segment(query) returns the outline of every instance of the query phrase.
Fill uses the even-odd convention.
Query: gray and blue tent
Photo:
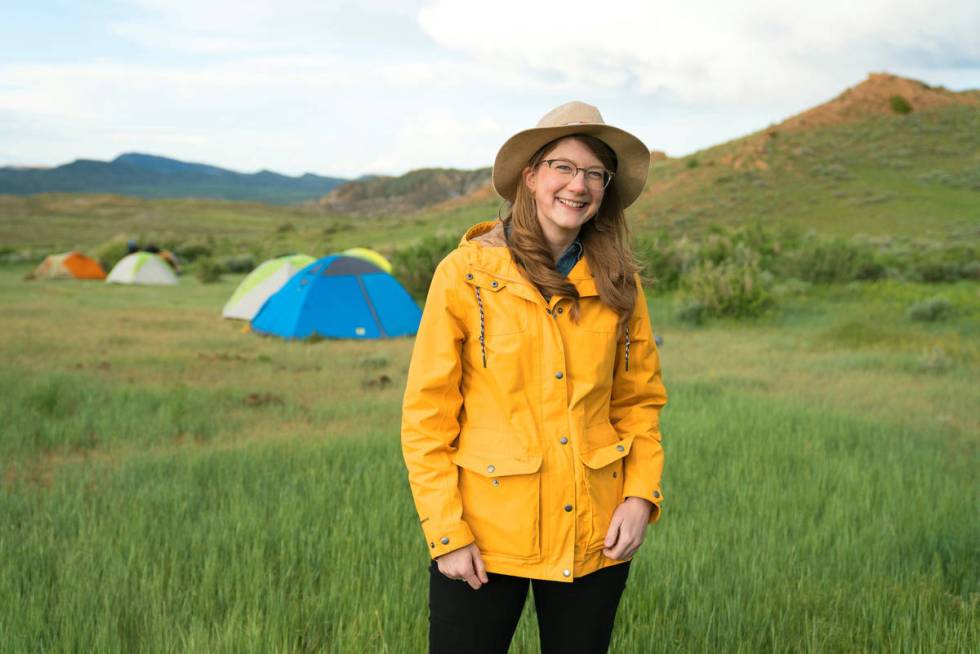
[[[251,322],[252,331],[287,338],[307,338],[313,336],[340,338],[371,339],[415,335],[422,315],[413,299],[394,277],[364,259],[341,255],[329,255],[310,264],[297,273],[277,292],[269,298]]]

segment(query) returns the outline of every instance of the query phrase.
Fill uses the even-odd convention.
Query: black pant
[[[542,654],[599,654],[608,650],[616,612],[629,572],[629,562],[606,568],[577,579],[570,583],[538,580],[488,573],[489,583],[474,591],[467,583],[450,579],[441,574],[434,560],[430,566],[429,619],[429,654],[487,653],[506,654],[526,600],[529,582],[533,587],[534,599],[539,625]]]

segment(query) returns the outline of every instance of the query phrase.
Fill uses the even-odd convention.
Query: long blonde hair
[[[579,235],[586,259],[592,272],[601,301],[618,313],[620,332],[633,311],[636,299],[636,274],[640,269],[635,260],[629,242],[629,234],[622,205],[614,178],[606,189],[598,212],[580,228]],[[570,316],[577,321],[579,296],[575,285],[554,268],[554,260],[537,217],[536,204],[532,193],[521,174],[514,202],[502,220],[509,227],[507,241],[513,260],[524,275],[545,296],[569,297],[572,301]],[[617,166],[616,154],[604,142],[592,136],[575,134],[553,141],[540,148],[531,158],[527,165],[534,169],[564,139],[574,139],[586,146],[608,170],[615,171]]]

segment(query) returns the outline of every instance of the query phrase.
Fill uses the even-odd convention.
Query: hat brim
[[[533,128],[519,132],[506,141],[497,153],[492,172],[492,183],[497,194],[509,202],[514,202],[520,178],[531,157],[544,145],[556,139],[576,134],[590,135],[603,141],[617,154],[618,166],[613,182],[617,187],[624,209],[632,204],[641,193],[648,177],[650,162],[650,152],[642,141],[628,132],[603,123],[581,123],[551,127]]]

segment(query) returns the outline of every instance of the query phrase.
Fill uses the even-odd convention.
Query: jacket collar
[[[466,248],[470,254],[469,263],[473,268],[482,271],[523,289],[518,294],[533,301],[545,302],[539,291],[525,279],[512,260],[504,238],[503,224],[497,220],[478,223],[465,232],[460,242],[460,247]],[[581,297],[598,296],[597,288],[586,257],[582,256],[569,273],[567,277],[575,286]]]

